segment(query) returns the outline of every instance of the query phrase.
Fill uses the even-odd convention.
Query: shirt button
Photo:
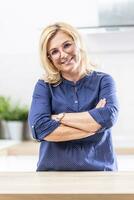
[[[74,103],[78,103],[77,99],[76,101],[75,99]]]

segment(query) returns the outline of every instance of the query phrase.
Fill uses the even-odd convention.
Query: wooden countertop
[[[29,199],[36,200],[34,199],[41,200],[72,200],[70,199],[77,200],[134,200],[134,172],[20,172],[3,172],[5,173],[0,172],[0,200],[31,200]]]
[[[8,156],[13,155],[15,156],[20,155],[38,155],[39,151],[39,147],[40,143],[36,141],[32,140],[30,141],[20,141],[17,143],[16,144],[7,146],[0,149],[0,155]],[[6,144],[6,139],[5,142]]]

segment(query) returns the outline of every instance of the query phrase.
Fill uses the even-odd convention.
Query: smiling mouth
[[[63,62],[60,63],[63,64],[67,65],[71,64],[71,63],[74,58],[74,57],[74,56],[70,58],[72,59],[68,59]]]

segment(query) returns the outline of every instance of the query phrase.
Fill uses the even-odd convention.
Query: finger
[[[105,97],[104,99],[101,99],[96,106],[96,108],[100,108],[105,106],[106,102],[106,101]]]
[[[106,101],[105,97],[102,101],[102,106],[105,106],[106,105]]]
[[[96,106],[96,108],[97,108],[101,107],[102,103],[102,99],[101,99]]]
[[[101,107],[104,107],[106,104],[106,99],[102,99],[101,103]]]
[[[55,120],[57,115],[51,115],[51,119],[54,119]]]

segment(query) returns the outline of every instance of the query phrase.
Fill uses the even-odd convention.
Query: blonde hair
[[[58,23],[57,23],[47,26],[43,31],[40,38],[40,56],[43,68],[44,68],[45,72],[46,72],[44,77],[42,78],[47,82],[52,84],[56,84],[60,82],[61,82],[61,75],[59,71],[56,68],[48,57],[48,53],[47,50],[49,41],[55,36],[58,31],[61,31],[69,35],[77,45],[80,50],[81,54],[81,63],[84,68],[85,66],[85,70],[88,74],[91,70],[92,66],[89,62],[85,48],[81,38],[78,32],[75,28],[68,24],[66,23],[60,22]]]

